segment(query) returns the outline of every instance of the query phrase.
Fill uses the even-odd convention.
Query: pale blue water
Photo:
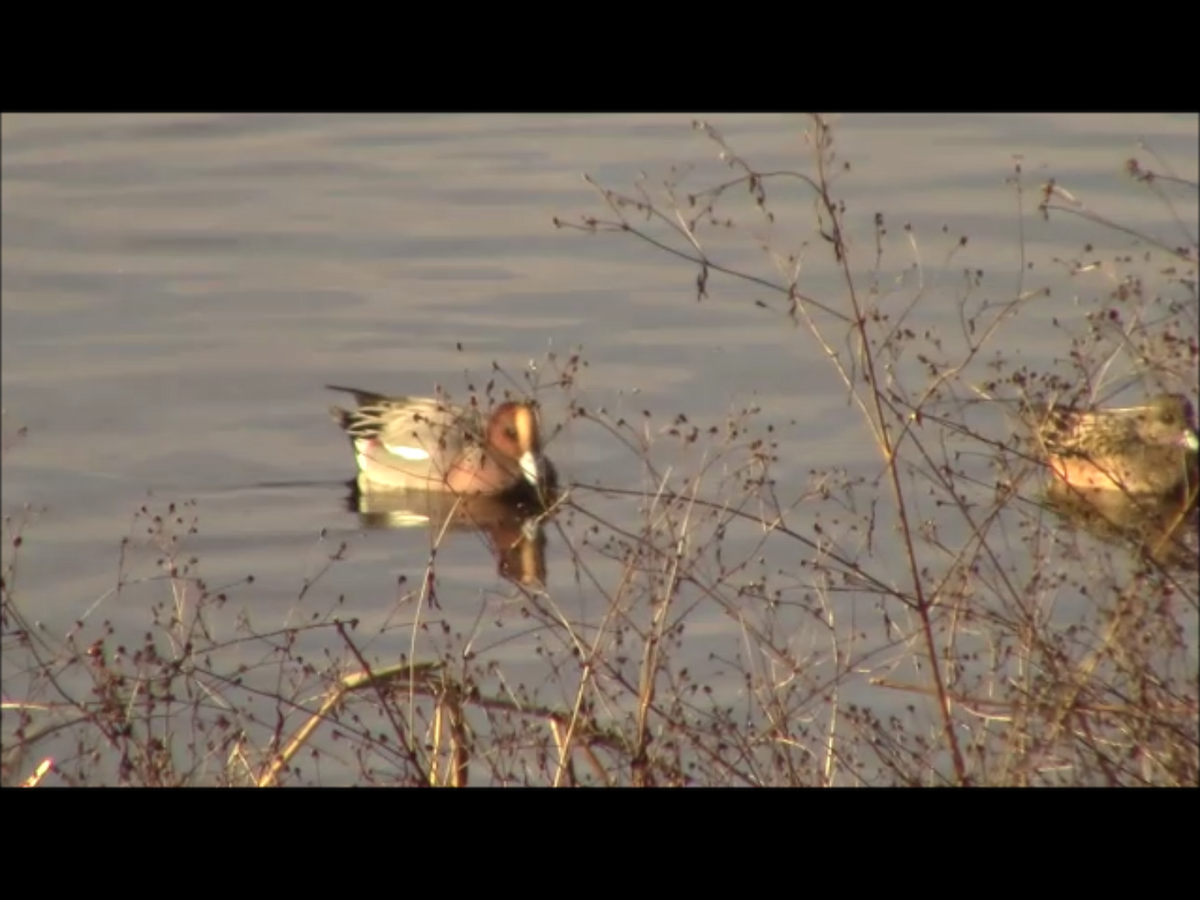
[[[5,432],[24,425],[30,435],[4,458],[4,513],[45,506],[19,554],[21,597],[58,633],[85,613],[136,634],[150,605],[170,596],[162,580],[144,581],[113,595],[119,542],[150,491],[156,504],[195,499],[200,531],[185,543],[211,585],[255,575],[254,585],[231,590],[229,633],[237,606],[264,631],[338,607],[370,626],[393,622],[368,648],[382,662],[410,649],[411,607],[397,604],[397,577],[418,581],[430,554],[428,531],[363,531],[341,504],[352,457],[326,412],[326,382],[425,395],[441,384],[459,396],[491,379],[493,361],[518,378],[533,360],[549,384],[548,350],[565,357],[579,344],[588,363],[573,394],[580,402],[639,418],[649,409],[654,436],[678,413],[707,426],[754,402],[780,445],[773,473],[785,507],[802,495],[812,470],[836,465],[873,478],[879,457],[836,373],[806,332],[752,305],[766,293],[712,275],[709,298],[697,305],[691,267],[632,239],[555,229],[551,220],[605,212],[580,173],[628,191],[643,170],[657,189],[673,164],[696,164],[687,186],[711,183],[725,171],[685,116],[55,116],[17,115],[3,118],[2,343]],[[1094,225],[1059,215],[1046,224],[1032,214],[1039,183],[1052,176],[1096,209],[1169,239],[1179,228],[1166,208],[1120,173],[1142,137],[1185,178],[1197,178],[1196,116],[849,116],[839,121],[838,153],[852,165],[836,184],[848,204],[859,273],[873,262],[871,218],[884,211],[890,238],[881,289],[908,298],[920,283],[930,296],[918,321],[956,334],[964,270],[985,270],[980,296],[1001,301],[1018,289],[1052,283],[1057,291],[1015,320],[998,346],[1042,371],[1066,351],[1050,322],[1080,314],[1072,296],[1111,285],[1106,271],[1068,285],[1053,262],[1105,237]],[[801,189],[771,193],[778,220],[768,227],[740,200],[752,238],[715,233],[714,254],[728,264],[777,277],[755,241],[766,236],[802,258],[804,292],[839,305],[845,291],[812,224],[810,197]],[[456,535],[438,555],[442,609],[427,614],[489,642],[486,622],[521,603],[476,535]],[[582,483],[640,490],[648,478],[626,448],[594,424],[565,421],[566,395],[549,385],[541,393],[548,423],[565,425],[548,449],[566,478]],[[549,591],[585,632],[598,625],[622,567],[593,557],[603,589],[581,582],[563,550],[566,539],[578,545],[586,519],[550,536]],[[805,167],[800,120],[786,116],[714,116],[739,153],[765,169]],[[715,648],[740,642],[741,626],[718,607],[699,603],[679,658],[702,669]],[[511,679],[541,684],[546,674],[527,641],[512,640],[492,651]],[[766,553],[768,572],[795,562],[795,544],[759,544],[752,529],[730,534],[730,555]],[[1021,281],[1017,205],[1009,186],[1014,154],[1021,154],[1027,182],[1024,240],[1035,267]],[[637,530],[635,503],[580,492],[579,504],[619,527]],[[655,460],[676,477],[700,464],[704,446],[682,449],[658,436]],[[352,548],[301,601],[298,593],[340,539]],[[873,549],[883,573],[896,549],[880,538]],[[779,628],[802,643],[802,615]],[[908,244],[904,222],[918,235],[919,255]],[[1195,223],[1195,196],[1178,214]],[[158,573],[148,553],[139,574]],[[705,487],[720,495],[720,472]],[[329,646],[322,632],[310,652]]]

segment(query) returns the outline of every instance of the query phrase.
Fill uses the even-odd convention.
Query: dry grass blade
[[[295,734],[284,749],[278,753],[258,779],[257,787],[275,786],[280,773],[311,736],[322,722],[329,718],[350,694],[367,689],[376,690],[396,681],[407,680],[411,683],[436,671],[442,667],[437,663],[412,664],[400,664],[375,671],[351,673],[343,678],[340,683],[328,692],[317,711],[313,713]]]
[[[23,781],[21,787],[36,787],[42,780],[53,768],[53,762],[49,757],[41,761],[30,776]]]
[[[624,385],[593,403],[581,348],[521,368],[465,373],[470,407],[491,408],[499,393],[532,397],[563,437],[598,462],[521,523],[473,523],[490,570],[458,569],[460,498],[450,498],[451,516],[431,523],[397,578],[390,555],[347,597],[328,584],[356,540],[319,542],[285,621],[252,621],[279,614],[248,577],[210,587],[189,549],[197,529],[196,501],[145,502],[118,553],[116,579],[59,635],[27,612],[45,608],[25,577],[23,547],[45,513],[27,509],[3,519],[3,783],[121,784],[674,786],[1185,785],[1200,783],[1200,565],[1196,477],[1186,465],[1153,466],[1125,428],[1139,460],[1183,487],[1168,498],[1143,489],[1086,494],[1046,460],[1063,444],[1016,414],[1037,400],[1145,411],[1148,397],[1178,393],[1194,404],[1200,364],[1194,200],[1172,194],[1191,180],[1130,171],[1170,212],[1130,219],[1177,225],[1178,242],[1092,213],[1073,191],[1055,183],[1037,212],[1092,230],[1076,253],[1036,243],[1019,162],[997,215],[1014,219],[1017,254],[977,253],[966,235],[895,226],[838,186],[852,175],[827,116],[810,116],[795,160],[761,169],[707,122],[695,124],[704,159],[616,189],[589,178],[600,211],[573,228],[632,241],[689,271],[655,301],[655,315],[712,316],[753,337],[721,348],[739,369],[728,408],[716,409],[710,392],[679,390],[680,408],[663,409],[665,393]],[[103,618],[114,608],[148,611],[144,630]],[[740,376],[767,370],[766,383],[747,386]],[[985,274],[982,259],[1009,268]]]

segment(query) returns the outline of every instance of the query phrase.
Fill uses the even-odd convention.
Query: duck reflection
[[[1197,570],[1200,551],[1200,511],[1197,507],[1195,491],[1159,496],[1136,496],[1125,492],[1103,489],[1083,490],[1056,480],[1046,489],[1045,497],[1049,508],[1070,525],[1087,531],[1105,542],[1130,546],[1164,567]]]
[[[476,531],[481,533],[497,561],[497,570],[502,577],[526,587],[544,588],[546,575],[545,552],[546,538],[543,522],[548,508],[534,490],[510,492],[502,495],[456,495],[451,493],[416,490],[373,490],[359,479],[348,482],[347,509],[358,514],[362,527],[373,529],[391,529],[426,527],[437,537],[444,532]]]

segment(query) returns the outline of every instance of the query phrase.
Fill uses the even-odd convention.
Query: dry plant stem
[[[1161,538],[1150,547],[1150,556],[1151,560],[1157,559],[1167,545],[1173,541],[1184,524],[1189,513],[1197,502],[1197,495],[1200,490],[1200,485],[1189,485],[1184,499],[1163,532]]]
[[[36,787],[46,775],[53,767],[53,761],[49,758],[42,760],[31,775],[22,783],[21,787]]]
[[[885,421],[882,391],[866,330],[866,319],[857,294],[854,277],[850,269],[846,243],[842,230],[841,213],[828,192],[830,181],[826,168],[832,137],[827,124],[821,116],[814,115],[814,157],[817,167],[817,189],[821,205],[828,219],[830,235],[848,292],[849,301],[854,312],[854,329],[859,341],[860,356],[874,405],[874,416],[870,417],[882,442],[881,449],[885,460],[897,506],[913,590],[917,599],[916,610],[922,629],[943,724],[945,738],[952,757],[956,778],[961,785],[967,782],[966,768],[954,727],[950,699],[946,692],[931,617],[932,603],[926,596],[915,549],[907,502],[900,475],[895,445]]]
[[[550,719],[548,723],[558,754],[558,769],[555,774],[554,786],[558,787],[564,785],[573,786],[577,783],[572,762],[570,756],[570,739],[566,729],[556,719]]]
[[[552,786],[561,787],[564,778],[570,776],[570,756],[573,739],[588,686],[592,680],[594,669],[590,661],[584,663],[581,673],[580,682],[567,726],[564,733],[562,729],[555,728],[554,735],[558,751],[558,759]]]
[[[562,777],[570,785],[576,784],[577,780],[574,771],[573,764],[567,754],[567,728],[562,719],[554,716],[548,716],[547,723],[561,760],[566,758],[566,770]],[[575,748],[581,750],[590,767],[605,786],[613,786],[615,782],[606,770],[594,751],[590,742],[585,742]]]
[[[685,556],[685,544],[688,527],[695,505],[695,494],[699,487],[699,478],[693,482],[693,492],[680,527],[680,535],[673,558],[665,560],[669,569],[661,598],[651,598],[653,611],[650,629],[645,642],[638,696],[638,716],[633,761],[633,778],[635,786],[645,786],[650,784],[647,762],[651,737],[648,722],[650,710],[654,701],[656,680],[659,667],[659,653],[664,633],[664,623],[671,607],[678,583],[680,562]],[[656,502],[660,499],[665,485],[660,484]]]
[[[463,500],[460,496],[456,501],[451,513],[445,519],[439,532],[433,538],[430,556],[423,574],[421,589],[411,630],[409,650],[409,661],[412,666],[416,667],[416,642],[420,627],[422,613],[427,603],[434,601],[433,586],[436,575],[435,568],[436,555],[444,540]],[[414,670],[409,679],[407,734],[415,741],[416,727],[415,688],[417,679]],[[410,754],[416,754],[416,745],[407,748]],[[397,731],[398,738],[406,732]]]
[[[814,114],[813,144],[817,173],[816,180],[794,173],[788,173],[806,183],[816,194],[824,225],[820,234],[832,245],[848,291],[853,317],[837,313],[812,299],[799,294],[794,284],[785,288],[794,310],[798,309],[808,324],[809,329],[849,386],[880,446],[895,497],[916,601],[916,610],[924,633],[926,653],[930,663],[943,724],[943,731],[959,783],[966,783],[966,769],[955,731],[950,703],[945,690],[931,618],[931,603],[925,595],[897,459],[897,446],[886,424],[881,384],[866,330],[868,320],[858,297],[842,227],[841,212],[829,193],[831,179],[826,167],[833,138],[824,118]],[[726,272],[747,281],[778,290],[784,289],[763,279],[717,267],[701,249],[692,227],[663,215],[648,199],[641,201],[631,200],[601,188],[589,179],[620,220],[614,229],[632,233],[655,246],[703,267],[697,284],[702,295],[709,268]],[[871,392],[874,413],[868,415],[865,402],[854,388],[854,377],[842,368],[835,352],[810,317],[810,306],[851,324],[858,341],[858,357]],[[699,258],[671,248],[631,225],[624,216],[622,207],[631,203],[648,217],[657,217],[682,234],[697,251]],[[746,181],[756,177],[747,165],[732,153],[716,131],[709,126],[700,126],[722,149],[721,160],[747,171]],[[736,180],[716,189],[718,195]],[[604,223],[589,220],[593,228]]]
[[[313,733],[318,725],[329,718],[349,694],[369,688],[379,691],[392,682],[402,678],[421,678],[431,674],[440,668],[440,663],[427,663],[414,666],[410,663],[402,663],[373,672],[368,669],[345,676],[327,694],[317,712],[313,713],[280,753],[276,755],[257,781],[257,786],[264,787],[276,784],[279,774]]]
[[[397,718],[395,708],[383,691],[383,685],[371,676],[372,669],[347,632],[344,624],[339,621],[335,625],[340,636],[357,661],[364,675],[375,690],[380,707],[384,711],[392,726],[402,753],[417,772],[428,771],[429,765],[421,756],[420,748],[415,739],[413,731]],[[409,657],[410,681],[415,682],[417,664]],[[410,710],[410,723],[414,721]],[[410,685],[410,698],[412,694]]]
[[[1083,204],[1052,180],[1043,187],[1043,200],[1039,208],[1045,215],[1052,211],[1068,213],[1109,229],[1125,234],[1150,244],[1159,250],[1185,262],[1195,262],[1194,251],[1172,247],[1144,232],[1123,225],[1104,216],[1086,209]],[[1066,203],[1053,203],[1053,197],[1062,198]],[[1191,238],[1191,245],[1195,246],[1195,239]]]
[[[100,704],[91,705],[76,700],[59,679],[58,673],[62,667],[54,661],[70,650],[69,646],[53,647],[41,627],[24,616],[12,592],[16,579],[15,556],[5,574],[5,612],[16,629],[24,633],[29,639],[27,645],[37,671],[41,673],[46,682],[63,701],[63,707],[74,711],[76,715],[58,723],[48,724],[36,732],[14,750],[19,758],[37,740],[82,722],[95,723],[110,746],[115,746],[115,733],[96,717]],[[39,656],[39,650],[48,656]]]
[[[572,737],[593,672],[590,662],[592,653],[570,622],[549,594],[543,593],[537,596],[526,592],[528,597],[540,608],[548,608],[551,616],[563,630],[579,659],[583,661],[580,683],[576,691],[576,696],[567,732],[559,746],[559,754],[553,786],[560,786],[568,764]]]
[[[448,763],[448,776],[445,780],[452,787],[465,787],[469,780],[469,747],[460,691],[455,684],[447,681],[435,705],[433,726],[435,754],[430,767],[430,784],[435,787],[439,783],[437,751],[441,749],[443,728],[448,733],[450,748]]]
[[[552,786],[557,787],[561,786],[563,779],[570,774],[570,755],[574,736],[586,695],[593,678],[595,669],[593,662],[605,637],[609,620],[616,613],[617,605],[614,597],[610,597],[609,608],[593,646],[585,649],[581,639],[575,635],[574,631],[556,606],[553,611],[570,636],[583,663],[578,686],[575,693],[575,699],[565,733],[556,728],[554,734],[559,756]],[[624,583],[632,576],[631,568],[627,566],[615,596],[620,597]]]
[[[1075,702],[1074,708],[1076,712],[1087,712],[1097,714],[1118,714],[1124,717],[1151,720],[1161,713],[1184,716],[1195,715],[1198,711],[1194,704],[1185,704],[1163,707],[1152,712],[1129,705]],[[967,694],[951,691],[952,700],[973,714],[982,718],[1010,721],[1021,708],[1029,708],[1027,704],[1020,705],[1012,701],[982,698]],[[904,692],[933,697],[933,689],[926,685],[909,683],[880,677],[868,679],[870,684]],[[1061,709],[1060,704],[1043,701],[1036,705],[1041,711]]]
[[[757,515],[697,497],[692,498],[673,492],[664,492],[663,497],[674,502],[689,502],[700,508],[729,513],[731,517],[748,522],[762,524],[773,532],[797,541],[812,550],[824,554],[828,559],[842,567],[837,572],[850,583],[857,583],[863,588],[890,598],[906,606],[913,606],[912,601],[904,594],[866,572],[851,560],[827,547],[821,545],[787,526],[779,519],[764,523]],[[638,535],[622,528],[618,524],[601,518],[585,508],[575,506],[575,511],[580,515],[591,519],[617,535],[636,543],[643,543],[647,551],[658,554],[662,552]],[[595,490],[610,496],[643,496],[638,491],[609,488],[592,488],[585,485],[575,485],[575,491]]]
[[[338,685],[326,698],[317,712],[313,714],[297,732],[289,743],[276,755],[257,781],[257,787],[275,786],[280,773],[313,733],[317,727],[341,702],[347,690],[343,685]]]
[[[949,495],[955,497],[958,510],[970,528],[969,539],[958,552],[942,547],[952,558],[942,582],[935,587],[933,595],[938,596],[947,581],[958,571],[963,571],[963,559],[975,548],[984,553],[998,576],[1003,582],[1008,595],[1015,598],[1020,594],[1017,587],[1012,584],[993,548],[986,538],[992,525],[996,521],[1007,504],[1006,500],[1000,501],[988,511],[982,522],[977,522],[970,506],[960,498],[953,485],[920,440],[912,435],[909,442],[917,448],[926,464],[925,471],[932,472],[940,485]]]
[[[444,705],[439,701],[434,703],[433,718],[431,726],[432,737],[431,742],[433,749],[429,770],[429,784],[433,787],[440,786],[439,763],[441,757],[443,744],[443,723]]]
[[[327,556],[326,561],[314,576],[305,579],[296,601],[302,601],[312,588],[317,585],[335,564],[344,560],[348,549],[348,544],[343,541],[334,553]]]
[[[632,760],[635,784],[649,784],[648,751],[650,738],[649,715],[653,705],[654,684],[658,666],[657,651],[678,578],[678,564],[683,555],[681,547],[665,561],[672,570],[668,580],[665,596],[655,603],[650,633],[646,637],[641,676],[637,691],[639,699],[637,732],[634,741]],[[584,662],[570,722],[565,734],[554,733],[559,753],[559,762],[553,785],[558,786],[569,773],[568,766],[573,737],[587,688],[595,675],[595,660],[602,659],[611,618],[621,612],[617,600],[624,592],[624,586],[631,582],[634,572],[631,564],[627,562],[618,588],[610,598],[609,607],[594,643],[584,654],[582,646],[577,646]],[[663,475],[648,514],[653,519],[653,510],[660,506],[664,495],[666,475]],[[649,538],[630,537],[641,541],[647,550],[657,551]],[[700,482],[697,478],[693,485],[693,501]]]
[[[538,705],[526,705],[517,700],[475,695],[470,700],[471,706],[481,709],[517,714],[524,717],[542,719],[548,722],[557,744],[564,742],[568,728],[574,728],[573,748],[583,747],[591,765],[610,784],[611,780],[590,749],[594,745],[618,752],[625,752],[628,748],[619,735],[599,731],[578,719],[575,712],[566,712]],[[416,668],[417,682],[411,688],[421,695],[437,699],[445,696],[447,691],[456,691],[459,697],[463,696],[463,688],[445,678],[440,663],[419,664]],[[357,673],[347,677],[343,694],[371,686],[372,679],[384,684],[408,676],[410,669],[409,663],[402,663],[373,673]],[[468,746],[464,716],[460,739],[463,747]]]
[[[1200,189],[1200,184],[1171,175],[1153,174],[1142,174],[1139,168],[1135,174],[1133,170],[1137,163],[1128,167],[1138,180],[1148,184],[1159,199],[1168,209],[1176,226],[1182,234],[1187,235],[1187,246],[1191,248],[1187,257],[1192,262],[1196,261],[1197,234],[1195,230],[1193,221],[1186,221],[1180,215],[1176,205],[1168,194],[1159,187],[1159,182],[1164,181],[1188,188],[1194,192]],[[1157,153],[1150,148],[1146,148],[1161,166],[1169,168]]]
[[[51,755],[55,783],[95,783],[104,777],[131,784],[200,784],[214,766],[219,782],[278,785],[327,776],[326,766],[359,765],[359,781],[448,786],[474,782],[556,784],[1184,784],[1196,781],[1195,580],[1169,562],[1197,539],[1186,498],[1137,526],[1129,560],[1106,530],[1101,552],[1063,510],[1032,492],[1047,473],[1035,448],[979,433],[962,415],[964,390],[997,401],[979,410],[981,422],[1024,397],[1088,397],[1100,403],[1143,382],[1173,387],[1196,365],[1194,264],[1153,272],[1123,250],[1111,268],[1089,247],[1065,265],[1065,280],[1108,278],[1108,300],[1067,284],[1084,329],[1054,322],[1071,347],[1048,374],[1014,361],[1004,335],[1027,316],[1026,276],[1042,260],[1022,254],[1016,289],[992,300],[982,296],[982,273],[968,272],[954,311],[937,306],[956,250],[947,251],[941,270],[909,229],[899,240],[876,218],[873,268],[829,320],[797,290],[822,243],[831,245],[838,282],[849,279],[847,214],[834,194],[842,163],[817,123],[812,179],[785,172],[756,174],[710,131],[737,178],[689,197],[675,177],[651,198],[644,177],[628,195],[606,194],[610,231],[655,237],[698,266],[697,298],[717,271],[790,300],[753,303],[788,314],[823,367],[840,378],[880,452],[878,473],[816,472],[806,487],[776,475],[781,444],[744,409],[709,429],[680,415],[667,424],[622,395],[613,413],[585,410],[571,393],[579,367],[546,370],[569,397],[568,421],[588,420],[611,447],[644,467],[644,485],[629,491],[573,486],[561,495],[553,522],[575,581],[571,594],[519,585],[521,623],[487,622],[495,605],[482,599],[465,637],[450,617],[432,629],[440,599],[436,551],[449,536],[434,529],[420,589],[402,579],[377,635],[398,640],[408,655],[368,668],[355,622],[334,623],[346,598],[334,596],[323,622],[310,617],[326,567],[306,581],[283,627],[259,632],[242,611],[230,639],[221,639],[224,601],[195,574],[177,542],[174,513],[139,524],[122,548],[116,583],[64,634],[24,620],[43,598],[13,597],[15,540],[2,542],[5,706],[4,784],[18,785]],[[768,226],[748,229],[767,256],[766,278],[750,282],[728,264],[714,228],[748,231],[726,215],[748,188]],[[821,238],[784,253],[762,185],[777,176],[816,207]],[[127,609],[146,593],[156,594],[148,636],[135,642],[98,615],[118,594]],[[510,683],[504,649],[531,643],[545,681]],[[588,490],[636,514],[605,522]],[[891,283],[888,254],[897,245],[909,262]],[[717,645],[695,662],[697,629]],[[952,331],[953,356],[938,333],[934,315]],[[156,559],[150,573],[135,572],[144,550]],[[429,640],[440,663],[416,662]],[[892,549],[910,559],[896,571]],[[562,701],[541,702],[548,686]]]
[[[825,744],[824,762],[822,769],[823,785],[831,788],[835,782],[836,738],[838,717],[840,688],[840,681],[834,683],[829,710],[829,719],[828,734]],[[835,662],[839,657],[839,641],[833,605],[826,602],[825,594],[821,594]],[[849,651],[845,655],[849,659]]]
[[[884,416],[882,390],[866,331],[867,319],[855,289],[838,207],[829,194],[830,179],[826,167],[832,137],[823,118],[814,115],[814,151],[818,172],[816,180],[794,173],[783,173],[802,181],[816,193],[825,225],[820,233],[832,244],[849,293],[853,317],[843,315],[798,292],[794,283],[786,287],[714,264],[697,239],[693,220],[685,220],[677,209],[674,219],[662,213],[644,192],[642,199],[629,198],[603,188],[588,178],[618,219],[613,224],[585,218],[585,228],[629,232],[653,245],[701,267],[697,293],[703,296],[709,270],[721,271],[747,281],[787,293],[792,302],[792,309],[804,316],[812,333],[849,385],[853,385],[853,375],[842,369],[835,352],[811,319],[809,308],[820,309],[841,321],[851,323],[859,343],[858,355],[873,399],[874,413],[869,415],[858,391],[852,392],[880,445],[898,508],[901,529],[932,673],[938,694],[944,733],[958,782],[965,783],[966,769],[954,729],[951,709],[945,692],[931,620],[931,607],[921,582],[907,506],[899,471],[896,444],[889,432]],[[684,237],[697,255],[672,248],[630,223],[624,211],[630,205],[648,218],[656,218]],[[722,148],[722,160],[745,169],[747,175],[714,189],[713,199],[735,183],[748,181],[754,186],[756,175],[736,155],[731,153],[714,129],[700,125]],[[1003,316],[991,323],[995,329]],[[700,212],[711,210],[711,203]]]
[[[1120,633],[1128,615],[1128,598],[1120,596],[1105,630],[1102,643],[1099,647],[1093,648],[1077,668],[1069,684],[1065,686],[1065,696],[1058,700],[1056,712],[1049,724],[1047,743],[1051,746],[1055,746],[1068,720],[1080,716],[1079,699],[1086,689],[1095,671],[1104,657],[1108,656]],[[1116,782],[1111,776],[1110,781]]]
[[[597,636],[591,647],[585,649],[581,640],[572,635],[583,663],[580,683],[565,734],[556,734],[556,744],[560,752],[559,764],[554,783],[557,787],[565,773],[565,767],[577,727],[587,687],[593,680],[597,660],[603,661],[608,642],[612,639],[613,632],[611,626],[614,618],[625,614],[620,601],[633,581],[636,572],[631,561],[626,561],[620,580],[615,589],[607,595],[608,608],[597,632]],[[595,575],[579,553],[572,553],[577,570],[586,575],[593,588],[605,594],[603,582]],[[632,542],[640,542],[648,551],[657,552],[650,538],[621,532]],[[577,512],[595,518],[582,509],[575,508]],[[561,621],[561,613],[555,613]]]
[[[708,272],[715,271],[784,294],[794,303],[802,302],[810,305],[841,321],[848,322],[848,317],[814,298],[798,293],[794,286],[782,286],[769,280],[730,268],[713,260],[700,248],[693,231],[686,229],[654,207],[599,186],[589,175],[583,175],[585,182],[594,188],[619,219],[614,223],[590,218],[581,226],[555,219],[555,226],[588,230],[628,233],[667,253],[679,257],[701,268],[701,274],[697,281],[699,294],[705,294]],[[624,206],[633,206],[648,216],[658,218],[683,237],[697,252],[696,256],[665,244],[630,223],[624,211]],[[793,175],[808,182],[806,177],[797,173],[775,173],[781,175]]]
[[[613,786],[614,781],[605,769],[594,751],[590,742],[584,742],[581,747],[585,759],[587,760],[593,771],[601,780],[605,786]]]

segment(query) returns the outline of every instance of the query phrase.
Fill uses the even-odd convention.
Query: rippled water
[[[120,541],[141,504],[194,501],[200,531],[186,543],[211,585],[256,576],[231,594],[264,628],[294,621],[344,595],[344,610],[368,625],[413,614],[397,604],[399,575],[418,580],[430,554],[427,530],[364,531],[342,501],[353,460],[327,413],[327,381],[394,393],[429,394],[437,384],[460,396],[491,378],[493,361],[512,374],[580,344],[587,363],[575,395],[586,405],[708,424],[753,401],[779,429],[778,483],[798,494],[810,469],[834,465],[865,473],[878,471],[877,455],[832,368],[804,335],[752,304],[761,294],[713,276],[708,299],[696,304],[693,269],[632,239],[586,235],[551,224],[604,210],[580,174],[625,191],[644,173],[657,186],[675,165],[696,164],[687,184],[704,185],[723,171],[687,116],[230,115],[6,115],[3,120],[3,397],[7,432],[24,425],[29,435],[4,457],[3,511],[45,506],[22,547],[19,584],[41,619],[59,631],[86,612],[134,630],[166,588],[148,581],[113,594]],[[837,183],[867,265],[873,215],[883,211],[895,237],[889,271],[898,279],[913,260],[901,224],[920,237],[922,273],[953,296],[963,269],[983,269],[985,289],[1001,297],[1020,285],[1021,237],[1038,264],[1027,286],[1096,235],[1087,222],[1019,216],[1009,177],[1019,154],[1036,205],[1036,185],[1050,176],[1128,225],[1169,236],[1176,227],[1168,211],[1120,173],[1140,137],[1188,178],[1197,178],[1197,117],[1164,115],[912,116],[850,115],[839,119],[838,151],[852,166]],[[485,544],[468,533],[448,542],[439,557],[441,618],[468,629],[511,594]],[[568,422],[548,449],[566,478],[580,483],[639,489],[645,475],[602,429]],[[763,169],[796,168],[804,158],[801,121],[792,116],[711,116],[737,150]],[[804,254],[806,292],[836,301],[843,288],[814,229],[805,193],[773,195],[778,218],[770,237]],[[1014,325],[1006,347],[1036,368],[1062,354],[1061,338],[1045,325],[1074,313],[1069,292],[1060,292]],[[602,613],[603,603],[580,587],[552,534],[548,552],[549,584],[582,620]],[[716,611],[699,617],[686,654],[707,657],[703,633],[735,635],[738,627]],[[771,273],[753,241],[730,237],[721,252],[735,264]],[[537,677],[527,646],[515,641],[493,652],[525,677]],[[296,596],[341,539],[350,553],[300,602]],[[370,645],[382,660],[409,649],[407,634]],[[626,504],[596,498],[596,509],[617,523],[634,514]],[[544,391],[548,422],[563,422],[564,396]],[[955,329],[956,306],[947,298],[942,322],[933,303],[930,322]],[[960,234],[970,243],[945,262]]]

